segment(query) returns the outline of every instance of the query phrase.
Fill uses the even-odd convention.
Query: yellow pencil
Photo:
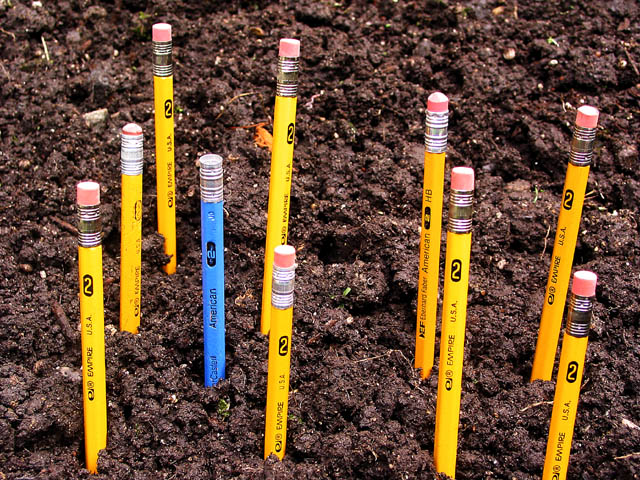
[[[420,246],[417,312],[415,367],[421,369],[422,379],[430,376],[434,361],[435,338],[438,298],[441,227],[444,178],[445,154],[447,146],[448,124],[448,98],[440,92],[435,92],[428,97],[426,121],[422,215]]]
[[[120,330],[136,334],[140,325],[141,303],[141,242],[142,220],[142,183],[143,161],[143,138],[142,129],[134,123],[129,123],[123,127],[121,135],[121,185],[122,195],[121,218],[121,250],[120,273]]]
[[[102,232],[99,212],[100,198],[99,185],[94,182],[82,182],[77,185],[77,199],[79,223],[78,228],[79,235],[78,242],[81,330],[85,448],[86,468],[92,473],[97,473],[98,452],[106,447],[107,431],[104,320],[101,236]]]
[[[437,472],[446,474],[451,477],[455,478],[463,361],[470,259],[472,218],[472,208],[474,184],[474,170],[466,167],[457,167],[452,170],[447,233],[442,323],[436,416],[434,451],[434,459]]]
[[[583,106],[578,109],[565,181],[554,245],[542,312],[532,371],[531,380],[551,380],[570,276],[581,217],[599,114],[596,108],[588,106]]]
[[[175,148],[174,140],[173,105],[173,73],[171,25],[160,23],[152,26],[153,53],[154,95],[156,146],[156,171],[158,231],[164,238],[164,253],[170,256],[170,261],[163,268],[168,275],[176,272],[176,215],[175,194],[176,190],[175,177],[174,152]]]
[[[285,454],[286,442],[290,365],[292,324],[295,270],[295,248],[288,245],[281,245],[274,248],[273,285],[271,305],[272,311],[272,323],[269,335],[268,377],[267,392],[264,456],[265,460],[272,452],[281,460]]]
[[[574,274],[573,280],[572,293],[569,303],[565,333],[563,338],[557,382],[549,431],[543,474],[542,480],[562,480],[566,479],[580,390],[582,381],[589,331],[597,280],[596,274],[589,271],[579,271]]]
[[[277,79],[277,86],[274,115],[273,144],[271,163],[269,195],[262,297],[261,332],[265,335],[269,333],[271,309],[271,290],[273,259],[274,248],[278,245],[285,245],[287,241],[294,142],[300,46],[300,41],[293,39],[280,40]]]

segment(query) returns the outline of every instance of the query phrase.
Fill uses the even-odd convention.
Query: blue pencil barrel
[[[225,319],[223,217],[223,199],[222,158],[217,155],[208,154],[200,157],[201,215],[202,280],[203,296],[204,365],[205,381],[205,387],[215,386],[225,375]]]

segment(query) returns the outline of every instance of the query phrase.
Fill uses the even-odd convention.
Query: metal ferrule
[[[463,234],[471,232],[472,226],[473,200],[473,191],[462,191],[452,190],[450,194],[449,206],[448,232]]]
[[[78,240],[79,246],[88,248],[97,246],[101,244],[102,228],[100,214],[100,205],[88,206],[78,205]]]
[[[426,118],[425,145],[427,152],[432,153],[442,153],[446,152],[448,135],[448,112],[431,112],[427,109]]]
[[[200,157],[200,184],[201,200],[206,203],[217,203],[223,201],[223,170],[222,166],[223,160],[219,155],[212,154],[208,154]]]
[[[167,41],[161,42],[153,41],[153,75],[160,77],[168,77],[173,75],[172,48],[172,41]]]
[[[294,296],[294,288],[295,270],[296,266],[295,263],[292,267],[282,268],[274,265],[273,269],[272,284],[272,294],[271,298],[272,306],[281,310],[285,310],[293,306]]]
[[[593,304],[593,297],[585,297],[573,294],[570,296],[567,318],[566,332],[572,336],[580,338],[588,336],[592,314]]]
[[[278,57],[277,78],[277,84],[276,95],[283,97],[297,97],[299,62],[299,57]]]
[[[135,176],[143,173],[143,135],[130,135],[122,133],[121,136],[121,175]]]
[[[593,152],[593,146],[597,128],[587,128],[576,126],[575,127],[571,145],[569,162],[576,166],[589,166],[591,163]]]

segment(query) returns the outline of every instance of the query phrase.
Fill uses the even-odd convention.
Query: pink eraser
[[[274,266],[281,268],[288,268],[293,266],[295,262],[295,248],[290,245],[280,245],[275,247],[274,252]]]
[[[583,270],[574,273],[573,279],[572,290],[573,294],[585,297],[594,297],[596,290],[597,276],[594,272]]]
[[[171,25],[166,23],[160,23],[152,25],[152,41],[161,42],[167,42],[172,40],[171,29]]]
[[[586,105],[579,107],[578,109],[576,120],[576,126],[584,128],[596,128],[599,116],[599,111],[594,107]]]
[[[141,127],[138,125],[134,123],[127,123],[122,129],[122,134],[129,135],[133,136],[142,135],[143,132]]]
[[[279,46],[279,56],[282,57],[296,57],[296,58],[300,56],[300,41],[296,39],[281,39]]]
[[[428,98],[427,106],[427,110],[431,112],[437,113],[448,112],[448,97],[440,92],[433,92]]]
[[[77,184],[77,204],[84,206],[90,206],[99,205],[100,201],[100,187],[98,183],[90,181],[85,181]]]
[[[467,167],[456,167],[452,169],[451,176],[451,189],[459,191],[474,191],[474,169]]]

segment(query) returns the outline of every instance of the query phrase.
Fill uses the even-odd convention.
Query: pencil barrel
[[[471,233],[460,234],[449,231],[447,235],[447,241],[445,265],[445,276],[439,366],[434,449],[434,458],[437,471],[455,477],[463,366],[464,349],[471,240]]]
[[[566,301],[576,244],[578,235],[589,172],[589,166],[578,166],[568,163],[560,210],[545,293],[531,377],[531,381],[538,380],[547,381],[551,380]]]
[[[588,341],[587,337],[575,337],[568,333],[564,334],[558,371],[558,376],[549,431],[542,480],[563,480],[567,479],[567,473],[578,404],[584,369],[584,363]]]
[[[121,222],[120,296],[120,330],[137,334],[139,329],[141,313],[141,255],[142,233],[142,175],[122,175],[121,179],[122,191]]]
[[[176,192],[174,154],[173,91],[173,76],[164,77],[154,76],[154,105],[155,109],[156,153],[157,216],[158,220],[158,231],[164,238],[164,253],[170,257],[169,263],[163,267],[167,274],[175,274],[176,266],[176,203],[175,196]]]
[[[217,384],[219,380],[225,377],[226,364],[225,353],[225,319],[224,262],[223,220],[224,214],[222,201],[214,203],[201,201],[201,225],[203,314],[205,387],[209,387]]]
[[[265,425],[265,440],[264,459],[273,453],[280,459],[284,457],[286,446],[286,441],[290,371],[291,340],[292,326],[292,307],[284,310],[273,307],[272,314],[272,323],[269,336],[268,378],[267,389],[267,400]]]
[[[424,157],[424,174],[422,204],[422,219],[420,233],[420,241],[416,338],[415,367],[421,369],[421,378],[427,378],[430,374],[434,363],[435,349],[435,337],[437,317],[439,282],[440,252],[442,221],[445,153],[431,153],[427,151]]]
[[[85,447],[85,456],[87,468],[91,473],[97,473],[98,452],[106,447],[107,437],[105,354],[102,264],[102,247],[99,245],[87,248],[80,246],[78,250],[79,260],[81,335],[83,386],[83,400]]]
[[[268,334],[270,326],[272,281],[274,253],[274,247],[287,244],[291,186],[292,178],[296,107],[297,99],[280,96],[276,96],[274,122],[273,148],[271,162],[265,252],[262,300],[261,330],[264,335]]]

